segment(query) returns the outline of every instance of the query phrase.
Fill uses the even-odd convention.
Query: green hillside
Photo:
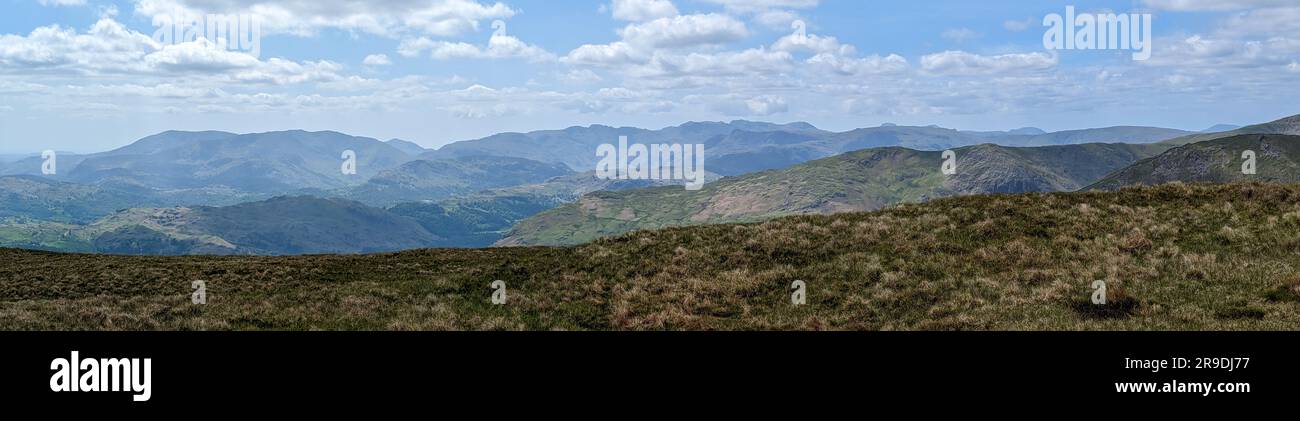
[[[954,176],[942,175],[942,153],[893,147],[861,150],[784,169],[722,179],[694,192],[672,187],[616,192],[596,192],[567,205],[540,214],[520,222],[498,245],[571,245],[637,230],[700,224],[759,221],[789,215],[875,210],[892,204],[920,202],[947,196],[995,193],[1073,191],[1093,183],[1110,172],[1165,150],[1164,145],[1088,144],[1026,148],[1012,148],[993,145],[980,145],[956,149],[958,170]]]
[[[93,240],[95,251],[100,253],[138,255],[174,255],[197,254],[220,255],[268,255],[377,252],[427,247],[436,243],[439,237],[427,231],[414,221],[383,210],[340,199],[323,199],[303,197],[282,197],[224,207],[160,208],[138,208],[121,211],[81,229],[80,235]]]
[[[1157,156],[1143,160],[1106,177],[1088,188],[1098,190],[1112,190],[1135,185],[1152,185],[1173,182],[1223,182],[1246,181],[1280,182],[1287,183],[1300,181],[1300,136],[1276,135],[1238,135],[1230,137],[1180,146]],[[1255,174],[1243,174],[1243,154],[1246,150],[1255,152]]]
[[[636,233],[572,248],[503,248],[476,250],[418,250],[391,254],[281,257],[125,257],[0,250],[0,330],[332,330],[718,330],[1300,330],[1300,186],[1275,184],[1201,185],[1173,184],[1112,192],[970,196],[897,206],[880,212],[788,217],[758,224],[697,226]],[[500,306],[490,304],[492,280],[507,281],[508,301]],[[207,305],[190,304],[191,281],[207,281]],[[792,305],[791,284],[796,280],[806,281],[807,305]],[[1091,304],[1092,284],[1099,279],[1107,284],[1107,305]]]
[[[1271,134],[1300,135],[1300,115],[1295,115],[1267,123],[1252,125],[1224,132],[1200,133],[1171,139],[1159,142],[1166,145],[1178,146],[1248,134]]]

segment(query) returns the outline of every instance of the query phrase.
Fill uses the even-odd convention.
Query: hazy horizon
[[[596,0],[561,2],[530,0],[441,0],[347,4],[321,8],[259,0],[12,0],[0,22],[0,154],[50,149],[85,153],[111,149],[164,130],[219,130],[247,133],[294,129],[335,131],[380,139],[402,138],[429,148],[504,132],[521,132],[597,124],[655,129],[692,121],[806,121],[828,131],[842,131],[888,123],[985,131],[1037,127],[1050,132],[1125,125],[1201,130],[1216,124],[1249,125],[1292,114],[1290,95],[1300,84],[1300,6],[1277,0],[1110,0],[1067,2],[964,2],[863,4],[845,0]],[[1070,4],[1081,13],[1151,14],[1151,57],[1138,61],[1129,50],[1049,50],[1044,43],[1049,15],[1066,13]],[[257,17],[257,48],[212,48],[205,40],[161,39],[158,18],[216,14]]]
[[[351,136],[374,139],[383,142],[394,140],[407,141],[418,144],[428,149],[435,150],[452,143],[477,140],[497,134],[510,132],[496,132],[473,138],[455,140],[433,147],[428,146],[414,140],[399,138],[381,138],[359,133],[351,133],[328,129],[318,129],[290,128],[251,132],[240,132],[213,128],[209,129],[188,130],[168,129],[127,140],[100,150],[55,150],[60,153],[90,154],[108,151],[129,145],[144,138],[169,131],[191,132],[218,131],[228,132],[239,135],[296,131],[317,132],[336,132]],[[831,130],[811,122],[803,121],[778,121],[736,119],[732,120],[694,120],[658,127],[647,127],[625,126],[598,123],[560,127],[549,127],[518,131],[524,133],[537,131],[562,130],[572,127],[590,127],[594,125],[608,126],[618,128],[635,128],[655,131],[691,123],[728,123],[739,121],[785,125],[803,123],[811,124],[818,129],[838,133],[887,125],[896,125],[900,127],[922,127],[931,126],[930,124],[908,125],[886,122],[871,126],[854,127],[843,130]],[[1259,121],[1244,123],[1217,123],[1198,128],[1163,127],[1138,124],[1124,124],[1113,126],[1084,127],[1049,130],[1039,126],[1025,126],[986,130],[980,130],[934,125],[946,129],[975,132],[989,132],[1010,131],[1029,128],[1041,129],[1048,133],[1052,133],[1126,126],[1163,128],[1197,132],[1219,125],[1242,126],[1264,123],[1291,116],[1295,113]],[[0,149],[0,159],[11,157],[40,155],[41,151],[12,150]]]

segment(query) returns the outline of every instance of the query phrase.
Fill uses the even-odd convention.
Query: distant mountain
[[[361,185],[336,192],[335,195],[377,206],[408,202],[444,200],[458,194],[466,194],[488,189],[539,183],[556,177],[573,174],[568,167],[561,164],[551,164],[519,158],[484,156],[469,156],[454,159],[428,160],[415,160],[383,172]]]
[[[862,149],[899,146],[917,150],[939,151],[954,148],[988,143],[1006,146],[1046,146],[1094,143],[1127,143],[1136,144],[1151,143],[1188,134],[1186,131],[1147,127],[1114,127],[1066,131],[1033,135],[1007,132],[966,132],[936,127],[883,126],[833,134],[806,132],[799,133],[777,132],[753,133],[739,130],[710,140],[706,143],[706,169],[729,176],[779,168]],[[1022,133],[1031,133],[1037,129],[1028,128],[1017,130]]]
[[[1226,124],[1218,124],[1203,130],[1199,133],[1214,133],[1230,131],[1242,128],[1242,126]]]
[[[1029,136],[1045,134],[1048,133],[1041,129],[1033,127],[1025,127],[1017,129],[1004,131],[963,131],[962,133],[968,134],[985,138],[989,138],[1007,136],[1013,136],[1022,135]]]
[[[1094,190],[1117,190],[1124,187],[1139,185],[1154,185],[1172,182],[1210,182],[1221,183],[1243,181],[1256,181],[1289,183],[1300,182],[1300,136],[1282,135],[1238,135],[1231,137],[1196,143],[1178,147],[1154,157],[1143,160],[1106,177],[1088,188]],[[1254,151],[1256,155],[1255,174],[1243,174],[1243,160],[1244,151]]]
[[[941,197],[972,194],[1068,191],[1079,189],[1126,165],[1165,150],[1160,145],[1097,144],[1012,148],[986,144],[956,149],[958,170],[955,176],[943,176],[941,152],[891,147],[862,150],[786,168],[719,180],[694,193],[673,187],[592,193],[575,202],[537,215],[520,222],[498,245],[557,245],[576,244],[636,230],[685,225],[755,221],[796,214],[826,214],[850,211],[873,210],[896,203],[919,202]]]
[[[744,121],[734,121],[729,123],[715,122],[693,122],[657,130],[650,130],[627,127],[616,128],[607,126],[572,127],[562,130],[549,130],[524,133],[503,133],[480,139],[453,143],[423,155],[420,159],[433,160],[475,156],[491,156],[514,157],[549,163],[561,163],[576,171],[594,170],[598,158],[595,153],[597,147],[602,144],[616,144],[620,136],[627,136],[630,143],[653,144],[673,143],[692,144],[703,143],[711,138],[727,135],[736,130],[755,132],[776,131],[799,132],[822,132],[808,123],[778,124]]]
[[[0,214],[0,246],[48,250],[140,255],[285,255],[332,253],[367,253],[431,247],[486,247],[501,239],[517,221],[574,200],[585,193],[606,189],[622,189],[666,185],[668,181],[598,180],[591,172],[554,178],[544,183],[489,190],[434,203],[401,203],[384,210],[344,199],[323,199],[306,196],[285,197],[221,207],[121,208],[90,224],[76,224],[44,220]],[[94,187],[35,179],[31,183],[90,189]],[[22,179],[7,176],[0,181],[14,183]]]
[[[74,166],[68,167],[60,159],[60,168],[68,168],[66,180],[89,184],[115,182],[162,189],[189,189],[221,186],[254,193],[282,193],[314,188],[334,188],[360,184],[383,171],[397,166],[414,158],[396,148],[374,139],[350,136],[335,132],[288,131],[239,135],[222,132],[185,132],[171,131],[148,137],[113,151],[89,155]],[[356,175],[342,174],[343,155],[346,150],[356,153]]]
[[[1036,135],[1047,134],[1047,132],[1041,129],[1034,127],[1023,127],[1025,128],[1016,129],[1006,132],[1011,135]]]
[[[783,215],[864,210],[955,195],[1079,190],[1133,164],[1189,142],[1253,132],[1300,134],[1299,116],[1222,133],[1204,134],[1148,127],[1116,127],[1047,133],[1031,128],[999,132],[967,132],[938,127],[885,126],[834,133],[803,123],[777,124],[745,121],[690,123],[658,130],[596,126],[526,133],[508,133],[431,150],[397,139],[384,142],[332,132],[290,131],[241,135],[224,132],[163,132],[112,151],[86,155],[60,154],[58,175],[40,176],[41,158],[29,156],[0,166],[0,245],[54,250],[143,254],[260,254],[355,253],[425,247],[474,247],[492,244],[571,244],[631,230],[689,224],[764,220]],[[596,145],[616,142],[621,134],[634,143],[704,143],[710,183],[700,192],[685,191],[678,182],[595,179]],[[1260,177],[1287,180],[1286,162],[1276,160],[1283,144],[1260,143]],[[1136,165],[1115,175],[1115,184],[1160,182],[1164,169],[1144,176]],[[957,150],[959,173],[949,178],[940,174],[941,150]],[[342,150],[356,151],[358,175],[341,174]],[[1194,163],[1221,157],[1203,154],[1180,158]],[[1196,174],[1178,173],[1167,178],[1193,180]],[[293,222],[299,213],[311,227]],[[1176,168],[1176,160],[1155,168]]]
[[[65,179],[68,171],[77,166],[87,155],[71,153],[57,153],[55,157],[56,169],[57,174],[50,176],[42,174],[42,166],[45,160],[38,153],[12,157],[8,162],[0,162],[0,176],[21,175],[27,175],[40,176],[51,179]]]
[[[390,140],[383,142],[411,156],[417,156],[430,151],[430,149],[425,148],[415,143],[399,139],[390,139]]]
[[[426,247],[440,240],[413,220],[355,202],[338,199],[323,199],[303,197],[280,197],[269,200],[224,207],[133,209],[122,211],[86,227],[82,235],[89,238],[97,252],[112,254],[177,255],[192,254],[239,255],[344,254],[381,252]]]
[[[17,217],[69,223],[88,223],[119,210],[134,207],[161,207],[187,204],[204,205],[228,205],[251,200],[261,200],[267,197],[220,188],[181,190],[158,190],[137,186],[107,183],[98,185],[92,185],[62,182],[47,177],[22,175],[18,176],[0,176],[0,218]]]
[[[1192,134],[1160,142],[1169,145],[1183,145],[1247,134],[1273,134],[1300,135],[1300,115],[1295,115],[1267,123],[1248,126],[1225,132]]]
[[[1188,131],[1153,127],[1129,126],[1118,126],[1094,129],[1072,130],[1032,135],[1013,135],[992,139],[992,142],[1003,146],[1043,146],[1094,143],[1135,143],[1140,144],[1157,142],[1187,135],[1193,133]]]
[[[0,176],[0,218],[26,218],[68,223],[89,223],[120,209],[150,204],[153,200],[135,193],[118,189],[61,182],[35,176]]]

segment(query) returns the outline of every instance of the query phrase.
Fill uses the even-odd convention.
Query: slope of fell
[[[920,202],[940,197],[989,193],[1072,191],[1095,182],[1106,174],[1164,149],[1159,145],[1089,144],[1030,148],[1011,148],[992,145],[980,145],[957,149],[957,173],[948,177],[941,172],[944,160],[941,152],[893,148],[878,148],[852,152],[783,169],[723,179],[696,192],[670,187],[618,192],[596,192],[567,205],[540,214],[520,222],[498,245],[571,245],[632,231],[683,225],[756,221],[797,214],[821,214],[873,210],[897,203]]]
[[[1300,251],[1300,186],[1273,184],[1203,185],[1172,184],[1113,192],[970,196],[895,207],[881,212],[789,217],[757,224],[696,226],[641,232],[570,248],[501,248],[478,250],[423,250],[377,255],[266,257],[140,257],[73,255],[0,249],[0,330],[933,330],[1300,330],[1300,270],[1294,263]],[[200,307],[189,303],[192,280],[206,280],[209,304]],[[489,305],[493,280],[508,282],[509,304]],[[807,305],[791,305],[791,285],[796,279],[806,283]],[[1095,281],[1107,284],[1107,305],[1091,303]]]
[[[1235,136],[1180,146],[1159,155],[1136,163],[1104,178],[1088,188],[1099,190],[1112,190],[1135,185],[1152,185],[1173,182],[1231,182],[1236,181],[1293,182],[1300,181],[1300,136],[1276,135],[1237,135]],[[1255,152],[1255,174],[1248,174],[1243,171],[1243,154],[1248,151]]]

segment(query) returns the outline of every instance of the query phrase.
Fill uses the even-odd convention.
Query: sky
[[[380,139],[401,138],[429,147],[496,134],[599,124],[657,129],[690,121],[804,121],[835,132],[883,124],[932,125],[968,130],[1003,130],[1032,126],[1050,131],[1122,125],[1155,126],[1199,130],[1218,124],[1254,124],[1300,113],[1300,2],[1289,0],[970,1],[966,0],[280,0],[0,0],[0,153],[26,153],[50,149],[86,153],[111,149],[164,130],[220,130],[243,133],[293,129],[330,130]],[[1150,14],[1152,38],[1150,59],[1137,60],[1129,49],[1049,49],[1044,44],[1046,17],[1065,14],[1070,5],[1080,14]],[[203,37],[159,36],[167,21],[210,15],[233,16],[258,23],[258,33],[240,32],[246,42],[220,42]]]

